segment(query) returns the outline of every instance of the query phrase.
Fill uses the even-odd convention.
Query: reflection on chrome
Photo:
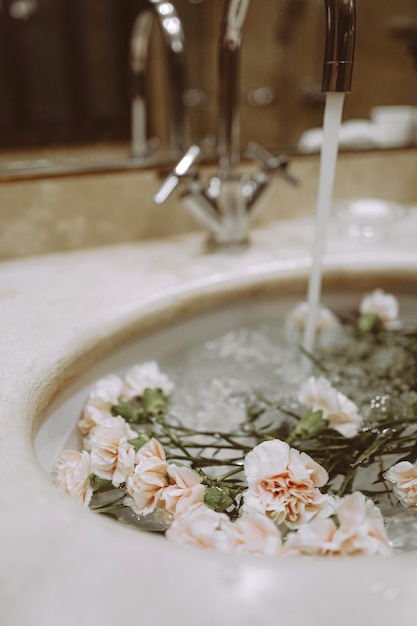
[[[132,127],[131,131],[132,139],[132,157],[144,157],[148,155],[152,147],[152,140],[149,136],[149,113],[151,105],[147,86],[151,63],[149,56],[149,47],[154,23],[158,24],[161,30],[166,53],[162,58],[166,58],[168,79],[167,112],[170,124],[169,131],[169,144],[171,156],[175,159],[184,150],[186,126],[185,119],[185,107],[182,101],[185,81],[185,49],[182,23],[172,3],[161,0],[147,0],[138,15],[133,26],[130,45],[130,64],[132,83]]]
[[[240,59],[243,29],[251,0],[225,0],[220,26],[218,57],[218,117],[217,140],[218,171],[206,187],[200,182],[194,166],[200,157],[201,150],[193,145],[154,195],[154,202],[163,203],[181,181],[185,184],[182,194],[183,202],[196,218],[208,228],[213,242],[224,244],[244,244],[247,240],[249,224],[275,173],[293,184],[297,182],[287,171],[288,158],[284,155],[275,156],[254,142],[250,142],[244,154],[255,161],[261,167],[252,175],[237,173],[237,167],[240,161]],[[326,16],[326,40],[323,67],[322,92],[345,92],[350,90],[353,62],[356,22],[356,9],[355,0],[324,0]]]

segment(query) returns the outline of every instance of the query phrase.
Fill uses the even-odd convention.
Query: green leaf
[[[101,478],[95,474],[94,473],[90,475],[90,484],[93,489],[93,491],[103,491],[107,490],[112,487],[112,482],[109,480]]]
[[[337,515],[333,514],[335,515],[331,515],[330,518],[334,523],[337,529],[340,528],[340,521]]]
[[[360,315],[358,319],[358,327],[360,331],[365,333],[377,331],[382,329],[383,325],[382,321],[378,314],[374,312],[367,312]]]
[[[328,420],[324,419],[322,410],[313,411],[313,409],[304,414],[291,434],[287,441],[291,442],[297,439],[305,439],[313,437],[317,435],[328,427]]]
[[[231,498],[229,490],[226,488],[222,488],[215,486],[211,487],[207,487],[205,491],[204,498],[204,503],[210,508],[217,512],[223,512],[233,503],[233,499]]]
[[[148,415],[153,416],[162,416],[166,414],[167,404],[167,398],[164,393],[162,389],[158,388],[146,388],[143,393],[141,400],[144,412]]]
[[[151,439],[150,438],[149,436],[143,433],[141,433],[135,438],[129,439],[128,442],[129,443],[134,446],[136,452]]]
[[[147,421],[144,415],[144,412],[141,406],[136,406],[132,403],[118,398],[117,404],[112,407],[111,412],[112,416],[119,416],[123,417],[126,421],[130,423],[134,423],[138,424]]]

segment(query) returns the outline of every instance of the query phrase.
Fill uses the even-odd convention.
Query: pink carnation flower
[[[316,519],[309,523],[302,526],[295,532],[288,535],[284,551],[288,554],[302,554],[324,556],[349,556],[362,555],[369,556],[390,554],[392,549],[385,530],[383,518],[378,508],[360,492],[356,492],[341,499],[337,513],[338,525],[333,518],[321,519]]]
[[[73,497],[83,504],[83,506],[87,507],[91,499],[93,491],[90,484],[91,464],[90,454],[86,451],[64,450],[60,455],[52,473],[52,479],[54,484],[63,492]]]
[[[167,397],[173,393],[174,385],[168,377],[160,371],[157,362],[151,361],[136,365],[129,370],[123,379],[113,374],[104,377],[95,382],[86,400],[78,426],[83,435],[88,435],[94,427],[107,425],[112,420],[111,407],[117,404],[119,397],[126,401],[142,395],[146,388],[160,387]]]
[[[186,513],[176,518],[166,532],[166,537],[174,542],[201,548],[211,548],[226,552],[248,553],[253,554],[275,556],[280,553],[281,545],[281,534],[273,522],[264,515],[255,513],[251,514],[245,513],[233,523],[225,514],[216,512],[205,505],[201,504]]]
[[[122,483],[126,481],[127,477],[132,474],[134,465],[135,453],[134,447],[127,440],[135,436],[135,432],[131,430],[125,420],[120,417],[111,417],[112,421],[102,426],[98,426],[93,429],[89,438],[89,444],[91,447],[91,468],[93,473],[103,479],[112,481],[113,485],[117,488]]]
[[[308,302],[300,302],[290,311],[287,317],[286,321],[288,328],[304,329],[308,315],[309,307]],[[340,322],[337,316],[329,309],[327,307],[321,306],[318,311],[317,324],[317,329],[323,329],[336,328],[340,326]]]
[[[143,395],[146,388],[161,388],[166,396],[170,396],[174,389],[174,384],[164,373],[160,371],[158,364],[154,361],[150,361],[142,364],[135,365],[132,369],[128,371],[124,378],[123,397],[127,399]]]
[[[225,551],[230,550],[230,543],[227,531],[231,527],[231,522],[226,514],[216,512],[202,503],[188,512],[175,518],[172,524],[166,532],[166,537],[170,540],[181,544],[203,548],[211,548]]]
[[[274,522],[265,515],[257,513],[245,513],[229,526],[226,530],[231,548],[238,553],[246,553],[273,556],[279,555],[282,543],[281,538],[281,534]]]
[[[298,401],[314,411],[322,410],[323,414],[323,418],[329,422],[329,426],[341,434],[346,437],[352,437],[356,435],[362,422],[362,419],[358,412],[357,406],[343,394],[335,389],[326,378],[322,377],[318,378],[310,377],[302,386],[299,391],[298,397]]]
[[[317,463],[307,454],[290,447],[287,443],[279,440],[264,441],[247,454],[244,467],[248,488],[244,495],[244,511],[255,511],[265,514],[278,524],[284,523],[290,528],[295,528],[319,515],[329,515],[333,505],[331,496],[321,494],[319,487],[323,486],[328,481],[328,475],[325,469]]]
[[[177,517],[189,511],[203,502],[205,490],[205,486],[201,484],[199,475],[189,467],[170,464],[168,468],[169,485],[164,488],[161,494],[159,505],[161,509],[164,522],[168,525]]]
[[[163,448],[156,439],[152,439],[139,449],[135,459],[136,464],[133,473],[127,478],[126,485],[128,495],[124,502],[126,506],[130,506],[137,515],[141,516],[145,516],[153,512],[157,507],[163,491],[169,485],[168,470],[168,465]]]
[[[110,412],[113,405],[117,404],[118,397],[121,396],[123,385],[122,379],[115,375],[111,374],[101,379],[100,379],[93,385],[83,408],[82,414],[78,425],[80,430],[83,435],[88,435],[93,428],[111,423],[113,418]]]
[[[393,466],[384,474],[384,478],[392,484],[394,494],[405,507],[409,508],[417,506],[417,465],[407,461],[401,461]]]
[[[371,313],[376,313],[386,329],[390,330],[395,329],[402,325],[398,319],[399,311],[399,306],[397,298],[394,295],[386,293],[383,289],[377,289],[372,292],[364,296],[361,301],[359,307],[360,314]]]

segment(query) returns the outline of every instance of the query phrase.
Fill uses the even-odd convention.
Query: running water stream
[[[312,264],[310,272],[307,295],[308,311],[304,334],[303,345],[306,351],[312,353],[314,346],[316,327],[321,295],[322,274],[323,258],[326,250],[327,230],[331,209],[338,150],[339,134],[345,94],[341,92],[334,92],[326,94],[323,130],[323,140],[321,152],[320,167],[316,213],[314,241],[312,255]]]

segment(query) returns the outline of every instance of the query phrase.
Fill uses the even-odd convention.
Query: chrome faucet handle
[[[192,175],[192,168],[199,158],[201,153],[200,147],[196,145],[191,145],[171,172],[160,186],[153,196],[153,201],[157,204],[161,204],[165,202],[179,184],[180,179]]]
[[[287,169],[289,161],[288,157],[284,155],[275,156],[270,152],[256,142],[252,141],[247,145],[244,155],[251,158],[256,162],[260,164],[264,172],[268,174],[274,174],[276,173],[283,177],[287,182],[295,186],[299,185],[299,180],[287,172]]]

